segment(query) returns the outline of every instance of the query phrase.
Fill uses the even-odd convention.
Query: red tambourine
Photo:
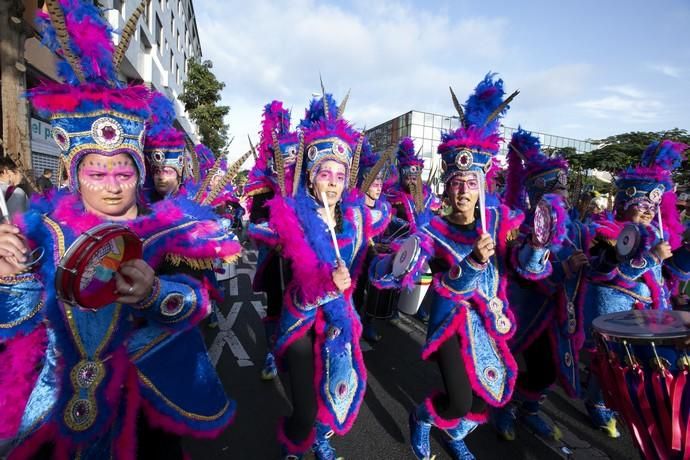
[[[87,231],[73,242],[58,264],[56,275],[56,288],[58,297],[66,302],[90,309],[98,309],[114,302],[120,295],[114,292],[116,287],[115,274],[123,263],[130,260],[142,258],[142,243],[139,237],[127,228],[121,225],[108,223],[99,225]]]

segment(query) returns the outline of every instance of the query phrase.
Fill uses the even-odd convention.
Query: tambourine
[[[395,255],[392,264],[392,275],[398,279],[408,274],[413,269],[421,254],[421,250],[419,237],[413,235],[409,237],[404,241]]]
[[[533,231],[534,243],[541,246],[546,246],[550,244],[554,231],[555,223],[556,225],[554,212],[550,204],[544,200],[540,200],[535,208],[533,218]]]
[[[57,267],[56,278],[56,291],[60,300],[86,308],[97,309],[114,302],[120,295],[115,293],[116,284],[115,279],[115,274],[124,262],[142,257],[142,243],[139,237],[127,228],[121,225],[108,223],[99,225],[87,231],[74,241],[61,259]]]
[[[616,250],[617,256],[620,261],[626,261],[632,259],[637,255],[641,242],[641,234],[637,225],[633,224],[627,224],[620,233],[616,243]]]

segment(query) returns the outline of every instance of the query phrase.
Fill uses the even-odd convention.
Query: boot
[[[617,421],[615,417],[615,413],[610,409],[605,406],[603,402],[595,403],[588,401],[585,404],[592,425],[606,433],[611,438],[617,438],[621,436],[617,428]]]
[[[316,422],[316,434],[315,441],[312,446],[312,447],[316,460],[342,460],[342,457],[336,457],[335,449],[330,444],[329,439],[333,436],[334,432],[326,425]]]
[[[512,403],[500,408],[493,408],[491,411],[491,415],[492,423],[499,436],[506,441],[513,441],[516,437],[515,427],[516,415],[516,408]]]
[[[446,444],[451,453],[454,460],[473,460],[476,459],[466,445],[464,439],[480,424],[486,422],[486,414],[477,414],[469,413],[464,417],[460,418],[456,425],[444,430],[449,437]]]
[[[411,446],[414,454],[418,460],[430,460],[431,458],[429,435],[431,428],[430,418],[428,412],[426,412],[424,405],[420,405],[417,409],[410,412],[409,421]]]
[[[547,395],[543,395],[538,401],[529,400],[523,401],[521,409],[521,420],[532,430],[544,438],[551,439],[558,441],[562,438],[562,432],[558,427],[539,415],[540,409]]]
[[[261,379],[265,381],[269,381],[274,379],[278,373],[274,355],[270,351],[266,355],[263,367],[261,371]]]

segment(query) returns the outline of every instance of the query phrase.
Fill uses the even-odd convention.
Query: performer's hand
[[[9,276],[18,274],[26,270],[26,265],[24,264],[27,260],[26,255],[28,249],[23,236],[20,232],[19,228],[10,224],[0,224],[0,276]]]
[[[651,252],[658,258],[662,261],[672,257],[672,252],[670,244],[665,241],[663,241],[657,245],[653,248]]]
[[[590,265],[587,257],[582,250],[576,250],[567,260],[568,265],[572,273],[578,272],[583,266]]]
[[[472,254],[475,260],[480,263],[486,263],[489,259],[489,258],[495,254],[495,244],[491,236],[487,233],[483,233],[475,242],[473,248]]]
[[[351,287],[351,281],[350,274],[348,269],[345,265],[343,261],[338,261],[338,265],[336,269],[332,272],[332,278],[334,283],[340,292],[344,292]]]
[[[144,260],[138,259],[133,259],[122,264],[119,270],[115,275],[116,281],[116,292],[121,295],[116,301],[125,304],[134,304],[144,301],[151,293],[155,276],[155,272]]]

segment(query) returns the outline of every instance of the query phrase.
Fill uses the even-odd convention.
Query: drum
[[[398,302],[398,310],[403,313],[410,315],[416,314],[419,309],[432,281],[432,277],[430,273],[426,273],[415,283],[415,287],[411,290],[403,289],[401,290]]]
[[[367,282],[364,304],[365,308],[364,312],[367,316],[376,319],[388,319],[392,317],[398,300],[399,291],[395,289],[379,289],[369,282]]]
[[[549,245],[553,236],[556,219],[551,205],[546,200],[542,199],[538,203],[534,211],[533,222],[534,239],[537,244],[543,247]]]
[[[419,237],[413,235],[404,240],[394,257],[392,264],[392,275],[398,280],[411,272],[417,262],[421,254],[420,242]]]
[[[56,290],[58,299],[84,308],[97,309],[112,303],[121,295],[114,292],[116,287],[115,274],[124,262],[142,257],[142,243],[139,237],[127,228],[121,225],[108,223],[99,225],[87,231],[74,241],[59,262],[56,273]]]
[[[617,256],[620,261],[627,261],[633,258],[638,252],[641,241],[641,235],[638,226],[634,224],[627,224],[620,233],[616,243],[616,250]]]
[[[689,347],[686,343],[690,337],[690,312],[659,310],[633,310],[600,316],[593,321],[594,334],[597,342],[597,351],[593,360],[593,370],[598,377],[607,405],[618,412],[628,427],[642,455],[649,459],[690,459],[690,366]]]

